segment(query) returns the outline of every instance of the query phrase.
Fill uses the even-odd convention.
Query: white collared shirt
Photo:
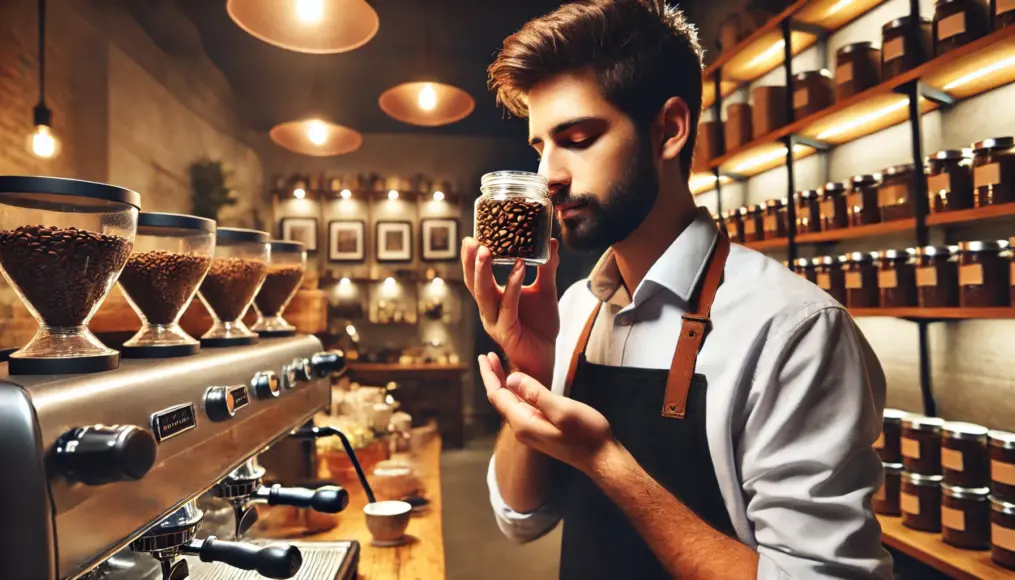
[[[698,355],[695,371],[707,377],[706,426],[709,449],[723,498],[739,540],[760,552],[758,579],[891,578],[892,560],[881,544],[880,528],[871,507],[871,499],[883,480],[882,464],[872,447],[880,432],[886,382],[878,359],[846,311],[825,292],[762,254],[733,244],[711,312],[711,328]],[[574,284],[560,299],[561,330],[557,340],[552,392],[562,393],[571,356],[584,325],[598,301],[606,302],[594,325],[586,351],[589,362],[614,366],[669,369],[685,311],[715,243],[718,230],[709,214],[703,211],[661,256],[629,299],[623,288],[612,251],[606,252],[587,280]],[[500,529],[518,542],[536,539],[557,525],[562,516],[553,502],[530,514],[519,514],[507,506],[499,493],[492,459],[488,473],[491,501]]]

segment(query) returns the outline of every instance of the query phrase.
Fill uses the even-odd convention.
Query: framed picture
[[[424,219],[421,223],[421,234],[422,256],[423,260],[434,261],[455,260],[458,256],[459,241],[458,236],[458,221],[453,219]]]
[[[338,220],[329,222],[329,228],[328,245],[329,249],[328,258],[330,262],[361,262],[365,260],[365,222],[356,220],[346,221]]]
[[[378,221],[376,227],[376,251],[377,261],[386,262],[411,261],[412,257],[412,222],[396,221]]]
[[[307,252],[313,252],[317,251],[318,231],[318,221],[316,218],[302,217],[293,217],[291,218],[283,218],[280,223],[281,235],[281,239],[291,241],[301,242],[305,245]]]

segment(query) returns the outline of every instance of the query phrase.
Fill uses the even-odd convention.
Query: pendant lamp
[[[253,36],[267,43],[292,51],[316,54],[327,54],[351,51],[364,45],[374,37],[380,27],[377,12],[364,0],[227,0],[226,6],[228,14],[238,26]]]
[[[51,158],[56,156],[60,149],[60,143],[53,133],[52,128],[52,113],[45,103],[45,35],[46,5],[45,0],[38,0],[38,61],[39,83],[39,101],[33,111],[33,124],[35,128],[27,137],[26,144],[29,153],[41,158]]]
[[[269,133],[272,140],[281,147],[300,154],[321,157],[334,156],[349,153],[359,149],[362,143],[362,134],[350,128],[320,119],[313,118],[282,123],[273,127]]]

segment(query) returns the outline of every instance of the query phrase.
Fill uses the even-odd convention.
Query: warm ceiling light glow
[[[385,288],[389,290],[393,289],[396,285],[396,280],[392,277],[387,277],[384,281],[384,288]]]
[[[392,201],[397,200],[399,197],[399,192],[393,189],[388,192],[388,199]]]
[[[297,16],[300,20],[306,23],[318,23],[323,19],[324,5],[323,0],[296,0],[295,9]]]
[[[319,120],[312,120],[308,122],[307,129],[307,138],[313,143],[318,146],[322,145],[327,141],[328,131],[325,123]]]
[[[706,188],[714,184],[717,180],[715,175],[710,174],[693,175],[689,182],[689,188],[692,192]]]
[[[827,17],[832,16],[844,7],[847,6],[853,2],[853,0],[839,0],[829,8],[825,15]]]
[[[388,115],[397,120],[417,126],[432,127],[450,124],[469,116],[475,108],[475,100],[465,91],[452,85],[432,81],[402,83],[383,92],[378,99],[379,106]]]
[[[340,193],[341,198],[347,200],[351,198],[352,194],[351,190],[347,189],[343,189]]]
[[[943,87],[943,90],[947,91],[951,90],[988,75],[1003,69],[1015,64],[1015,57],[1010,57],[991,64],[985,67],[963,76],[955,80],[950,82]]]
[[[747,63],[747,68],[752,68],[757,65],[761,64],[774,57],[778,54],[781,54],[785,45],[785,41],[780,39],[770,47],[756,56]]]
[[[357,330],[352,324],[348,324],[350,325],[347,325],[345,330],[348,335],[352,336],[357,334]]]
[[[52,158],[57,154],[59,147],[59,142],[53,134],[49,126],[39,124],[29,136],[28,143],[28,150],[34,155],[41,158]]]
[[[433,194],[433,200],[439,202],[444,200],[445,198],[445,194],[441,191],[435,191]]]
[[[425,83],[419,92],[418,101],[419,107],[425,111],[431,111],[436,108],[437,102],[437,95],[432,83]]]
[[[431,282],[431,284],[435,287],[440,287],[444,285],[444,283],[443,279],[439,277],[435,277]]]
[[[296,199],[304,199],[306,195],[306,193],[305,189],[301,187],[298,187],[293,190],[293,194]]]
[[[908,104],[908,98],[903,98],[890,105],[864,115],[857,117],[846,122],[826,130],[817,135],[817,140],[823,140],[843,134],[868,124],[880,118],[905,108]]]
[[[340,279],[339,284],[342,286],[347,286],[351,284],[351,280],[347,277],[344,277]]]
[[[733,173],[743,173],[785,157],[787,151],[787,147],[781,147],[770,152],[753,158],[738,165],[734,168]],[[799,153],[807,149],[803,146],[798,144],[793,146],[794,153]]]

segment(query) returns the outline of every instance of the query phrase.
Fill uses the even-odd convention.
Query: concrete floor
[[[560,541],[560,527],[541,539],[525,545],[520,545],[504,537],[497,527],[489,503],[485,478],[494,440],[490,437],[471,440],[465,449],[444,451],[441,461],[442,491],[444,507],[443,522],[447,578],[451,580],[496,580],[505,579],[550,580],[557,579]]]

